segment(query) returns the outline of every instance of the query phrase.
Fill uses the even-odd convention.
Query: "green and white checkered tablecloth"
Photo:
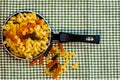
[[[31,10],[37,12],[45,17],[48,21],[50,25],[50,26],[54,32],[66,32],[76,34],[88,34],[101,35],[101,39],[100,44],[92,44],[80,42],[74,42],[64,43],[64,47],[69,51],[74,52],[76,52],[78,56],[77,57],[72,59],[68,68],[73,64],[71,63],[78,62],[80,67],[76,70],[72,70],[70,69],[62,75],[60,77],[61,80],[119,80],[120,76],[120,23],[120,0],[0,0],[0,26],[1,26],[3,25],[5,20],[12,14],[18,11],[25,10]],[[39,65],[35,65],[34,67],[30,67],[29,65],[29,61],[25,61],[14,59],[16,58],[9,56],[2,45],[1,37],[0,39],[0,80],[52,80],[52,78],[48,76],[44,73],[45,65],[43,67],[39,67]],[[0,31],[1,31],[1,27],[0,27]]]

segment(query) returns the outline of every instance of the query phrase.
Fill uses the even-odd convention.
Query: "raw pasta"
[[[78,63],[74,63],[76,64],[73,64],[71,68],[73,69],[77,69],[78,67]]]
[[[42,52],[46,49],[49,41],[50,31],[48,24],[46,23],[44,19],[40,19],[36,14],[35,12],[32,12],[28,13],[19,13],[18,15],[11,17],[9,21],[8,21],[6,25],[3,26],[5,39],[4,41],[4,45],[5,44],[10,48],[10,52],[11,52],[16,56],[28,59],[31,58],[35,57],[36,56]],[[9,35],[5,35],[6,31],[8,34]],[[41,23],[38,23],[39,22]]]
[[[52,69],[47,67],[45,71],[47,75],[53,75],[54,76],[55,73],[58,74],[58,77],[53,77],[56,78],[56,80],[59,79],[59,75],[61,75],[66,72],[67,72],[68,64],[70,64],[70,59],[77,56],[75,53],[66,51],[67,50],[61,50],[59,47],[61,46],[57,47],[53,47],[55,46],[51,47],[50,52],[51,53],[47,55],[46,60],[47,65],[50,64],[52,65],[50,66],[56,66],[50,62],[56,62],[55,61],[56,59],[61,60],[59,59],[64,59],[66,60],[61,62],[60,60],[61,63],[57,63],[61,65],[61,67],[59,71],[59,72],[56,73],[55,70],[58,68],[56,67],[57,68],[54,67],[52,71],[50,70]],[[71,68],[72,70],[73,68],[73,70],[78,68],[78,63],[75,63]],[[55,56],[56,54],[57,56],[57,58],[53,59]],[[53,72],[54,74],[52,74]],[[52,58],[51,59],[51,57],[52,57]],[[60,57],[62,58],[59,58]],[[51,60],[52,60],[53,61],[51,61]],[[51,73],[50,74],[50,72],[51,72]]]

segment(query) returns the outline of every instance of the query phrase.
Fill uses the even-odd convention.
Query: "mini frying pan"
[[[48,42],[47,46],[46,50],[45,50],[41,53],[37,55],[37,56],[32,58],[32,59],[35,58],[36,58],[42,55],[43,54],[47,53],[49,51],[50,47],[52,44],[52,42],[62,42],[60,43],[69,42],[84,42],[88,43],[99,44],[100,40],[100,35],[85,35],[73,34],[62,32],[60,32],[56,33],[51,31],[51,29],[50,27],[50,32],[51,32],[49,38],[49,44]],[[9,17],[6,21],[4,25],[7,24],[7,23],[10,19],[11,17],[15,16],[20,13],[30,13],[33,11],[21,11],[19,12],[18,12]],[[3,44],[5,48],[8,52],[8,53],[18,59],[24,59],[26,58],[18,57],[12,54],[8,47],[7,48],[5,44]],[[44,19],[47,24],[49,25],[47,21],[46,21],[44,17],[37,13],[36,14],[39,18]],[[2,29],[2,42],[4,42],[5,38],[3,35],[4,31],[4,29]]]

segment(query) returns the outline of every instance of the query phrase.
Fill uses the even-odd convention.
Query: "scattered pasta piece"
[[[69,57],[75,57],[78,56],[74,53],[71,53],[70,52]]]
[[[51,62],[50,57],[51,56],[48,56],[44,59],[46,59],[46,62],[47,64]]]
[[[43,64],[43,59],[44,55],[41,55],[39,58],[39,66],[42,66]]]
[[[74,63],[76,64],[73,64],[71,68],[73,69],[77,69],[78,67],[78,63]]]
[[[64,49],[62,43],[58,42],[58,46],[63,53]]]
[[[66,72],[66,66],[64,65],[62,65],[61,68],[62,71],[65,72]]]
[[[47,75],[52,75],[52,73],[48,70],[50,69],[46,69],[45,72]]]
[[[54,55],[54,50],[52,46],[50,49],[50,52],[53,57]]]
[[[66,67],[69,63],[69,59],[65,59],[67,60],[64,62],[64,64]]]
[[[58,77],[61,67],[60,63],[59,65],[58,63],[56,70],[54,71],[53,78],[56,79]]]
[[[58,64],[57,62],[56,64],[55,64],[50,68],[49,69],[50,72],[55,72],[53,71],[57,68]]]
[[[51,62],[46,65],[46,68],[51,68],[54,64],[58,63],[58,60],[57,59]]]
[[[58,77],[56,80],[60,80]]]
[[[37,61],[37,59],[33,59],[30,63],[30,66],[34,66]]]
[[[63,70],[61,69],[59,73],[59,75],[62,75],[63,74]]]

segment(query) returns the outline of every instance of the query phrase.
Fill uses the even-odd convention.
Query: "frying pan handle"
[[[58,40],[58,41],[63,43],[64,42],[81,42],[94,43],[99,44],[100,40],[100,35],[80,35],[72,34],[61,32],[58,34],[54,34],[53,32],[53,40]]]

